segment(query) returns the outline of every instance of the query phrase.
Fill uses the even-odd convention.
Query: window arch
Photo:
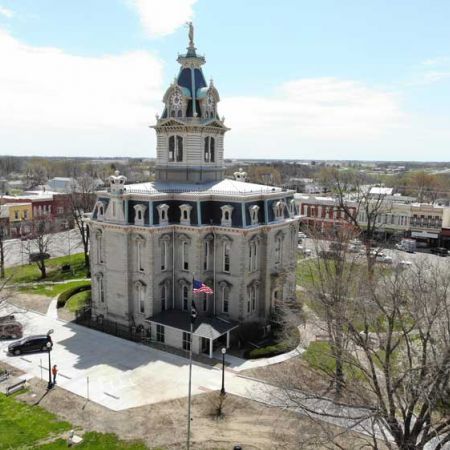
[[[215,138],[210,136],[206,136],[204,140],[204,162],[210,162],[214,163],[215,161]]]
[[[173,135],[169,137],[169,151],[168,156],[169,162],[182,162],[183,160],[183,137],[178,135]]]

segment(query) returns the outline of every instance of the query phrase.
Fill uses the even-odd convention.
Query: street
[[[53,234],[51,236],[48,252],[52,258],[55,257],[83,252],[83,248],[80,234],[77,228],[71,230]],[[30,251],[35,253],[37,250],[32,240],[11,239],[4,241],[5,251],[5,267],[27,264]]]

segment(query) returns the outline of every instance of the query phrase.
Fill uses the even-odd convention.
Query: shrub
[[[246,357],[253,359],[270,357],[278,355],[286,352],[290,350],[289,346],[287,342],[284,341],[279,343],[270,345],[263,347],[251,350],[252,351],[247,352]]]
[[[87,284],[84,284],[76,286],[75,286],[64,291],[59,295],[57,302],[57,308],[60,308],[64,307],[69,298],[78,293],[84,291],[92,289],[90,283]]]

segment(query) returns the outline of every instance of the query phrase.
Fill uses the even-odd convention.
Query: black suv
[[[448,255],[448,250],[445,248],[440,247],[436,247],[431,249],[431,253],[437,255],[445,257]]]
[[[53,345],[50,335],[37,335],[33,336],[29,336],[21,339],[13,343],[8,346],[8,351],[10,354],[19,355],[23,353],[26,353],[43,351],[47,352]],[[46,345],[50,342],[50,346]]]

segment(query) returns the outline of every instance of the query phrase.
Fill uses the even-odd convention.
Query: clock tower
[[[158,181],[164,182],[187,183],[205,183],[222,180],[224,175],[223,146],[224,133],[229,129],[224,125],[224,119],[219,118],[217,107],[220,98],[212,80],[207,85],[202,69],[205,60],[204,56],[197,55],[193,39],[193,27],[190,23],[189,42],[186,54],[179,56],[177,60],[181,66],[178,75],[167,90],[163,98],[164,108],[162,115],[157,117],[157,122],[153,127],[157,135],[157,156],[156,173]]]

